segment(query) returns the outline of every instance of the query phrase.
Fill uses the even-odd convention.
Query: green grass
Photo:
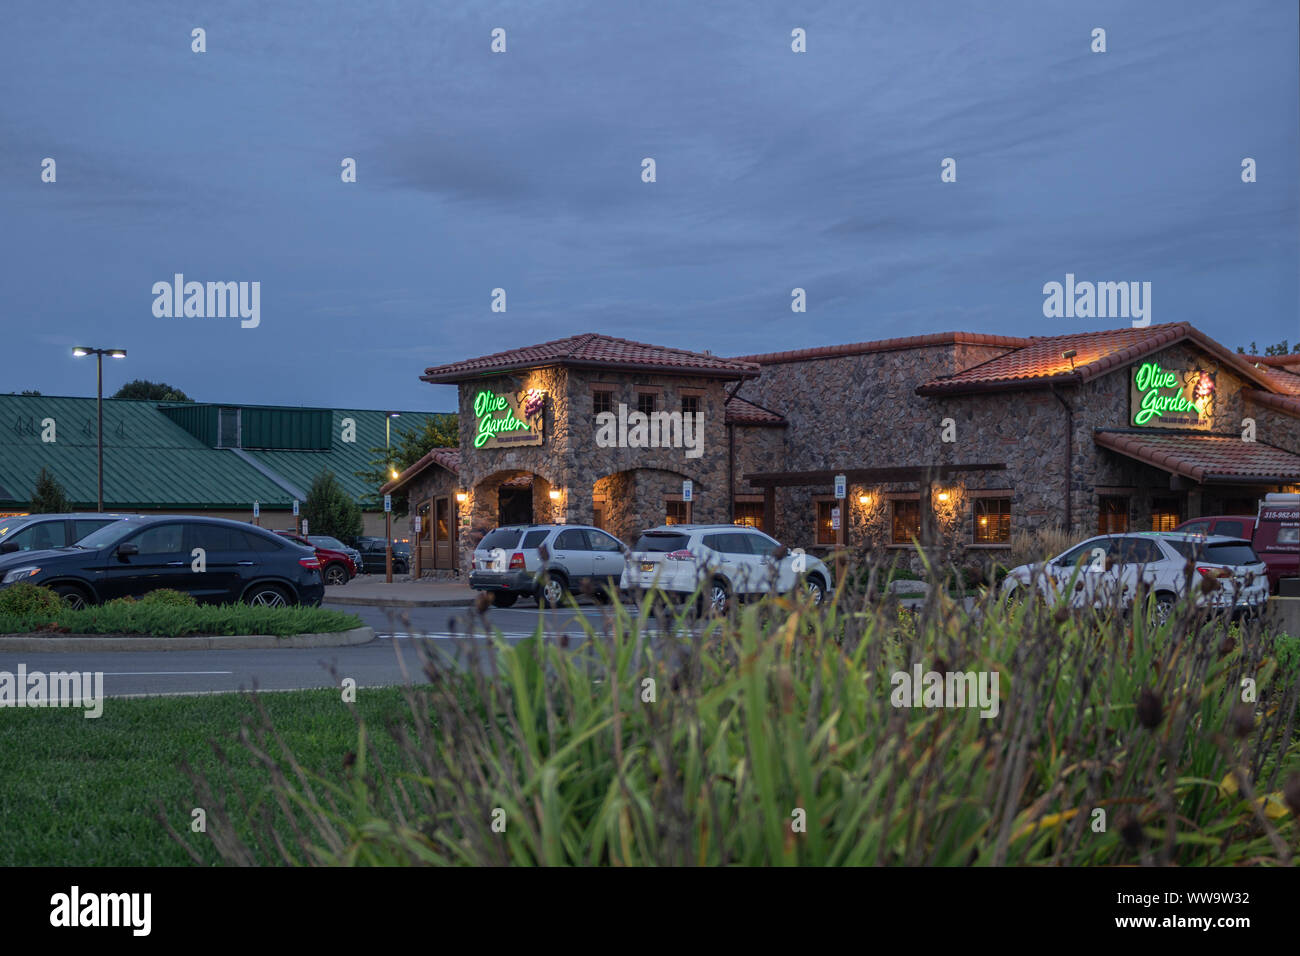
[[[21,634],[35,632],[56,636],[62,633],[81,634],[115,634],[169,636],[261,634],[283,636],[307,633],[337,632],[363,626],[363,622],[355,615],[317,607],[297,607],[274,608],[239,605],[206,605],[194,607],[148,604],[144,602],[124,603],[112,602],[106,605],[79,610],[60,608],[22,613],[0,613],[0,634]]]
[[[251,802],[269,792],[265,777],[234,742],[242,720],[256,715],[253,703],[242,694],[107,700],[101,718],[85,719],[80,709],[0,710],[0,865],[131,866],[185,865],[194,863],[155,818],[158,800],[166,807],[168,818],[209,865],[220,860],[208,837],[188,831],[189,811],[196,805],[194,785],[180,767],[184,762],[210,777],[237,784]],[[336,689],[262,694],[266,711],[306,769],[344,777],[343,758],[359,746],[356,722]],[[356,710],[370,727],[383,727],[407,711],[398,688],[358,690]],[[371,740],[382,756],[396,749],[382,730]],[[220,761],[208,741],[218,738],[231,760]]]

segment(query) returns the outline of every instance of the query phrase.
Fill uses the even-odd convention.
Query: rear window
[[[506,549],[513,549],[517,547],[521,537],[521,531],[516,528],[499,528],[488,533],[477,546],[479,549],[490,550],[497,548]]]
[[[1211,563],[1235,566],[1256,564],[1261,561],[1251,546],[1247,544],[1225,544],[1208,544],[1206,558]]]
[[[685,534],[663,533],[649,533],[641,535],[634,550],[644,552],[666,553],[686,549],[689,542],[689,536]]]

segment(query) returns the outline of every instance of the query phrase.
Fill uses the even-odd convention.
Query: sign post
[[[834,481],[834,494],[837,504],[832,510],[832,527],[835,532],[836,552],[835,563],[837,586],[844,576],[846,559],[845,549],[846,543],[846,523],[843,519],[847,496],[847,482],[845,474],[836,474]]]
[[[391,494],[384,494],[386,556],[386,583],[392,583],[393,577],[392,542],[392,528],[391,521],[392,501]]]

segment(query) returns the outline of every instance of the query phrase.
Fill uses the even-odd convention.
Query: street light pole
[[[386,583],[392,583],[393,577],[393,561],[391,511],[386,509],[385,513],[386,567]],[[389,478],[394,479],[398,476],[392,465],[390,448],[391,430],[391,422],[394,417],[400,417],[399,413],[386,412],[386,462]],[[416,546],[418,550],[419,544],[417,536]],[[410,570],[408,566],[408,575]]]
[[[94,354],[97,362],[97,511],[104,512],[103,498],[103,430],[102,395],[103,387],[102,358],[106,355],[115,358],[125,358],[127,353],[122,349],[105,349],[85,347],[77,347],[73,349],[74,358]]]

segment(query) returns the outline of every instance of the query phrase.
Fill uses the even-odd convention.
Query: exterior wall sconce
[[[562,494],[561,490],[554,489],[549,490],[549,496],[552,501],[557,501],[561,498]]]
[[[467,499],[467,493],[462,491],[457,491],[455,497],[457,502],[463,504]]]
[[[947,502],[950,496],[948,492],[940,492],[937,497],[940,502]]]
[[[871,504],[872,499],[871,495],[867,494],[859,494],[858,499],[859,503],[865,506]]]

